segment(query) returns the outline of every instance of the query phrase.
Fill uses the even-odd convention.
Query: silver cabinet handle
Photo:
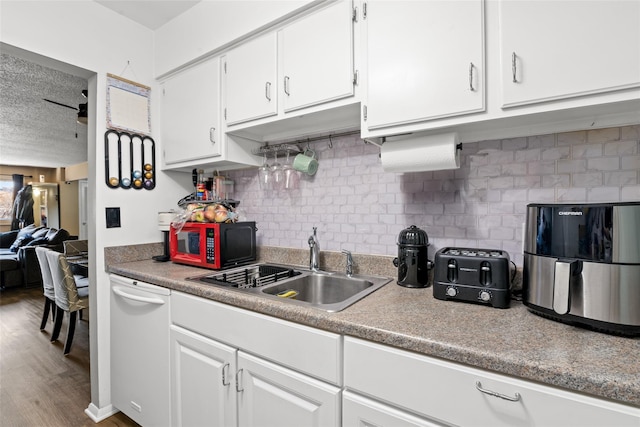
[[[513,83],[517,83],[518,81],[516,75],[517,77],[517,57],[515,52],[512,52],[512,81]]]
[[[210,129],[210,133],[209,137],[211,142],[214,143],[215,143],[215,127],[211,127]]]
[[[471,92],[475,91],[473,84],[474,65],[471,61],[469,69],[469,88]]]
[[[227,376],[229,367],[230,369],[230,365],[231,364],[227,363],[223,366],[222,371],[222,385],[225,386],[229,386],[231,383],[228,381]]]
[[[285,76],[284,79],[284,91],[287,96],[291,95],[290,94],[289,89],[289,76]]]
[[[239,369],[236,374],[236,391],[239,392],[240,392],[244,391],[244,387],[243,389],[241,385],[242,379],[242,375],[243,369]]]
[[[270,82],[266,82],[265,87],[265,96],[269,102],[270,100],[271,102],[271,84]]]
[[[517,391],[513,397],[502,394],[486,389],[482,388],[480,381],[476,381],[476,387],[480,392],[509,401],[516,402],[520,400],[521,396]]]

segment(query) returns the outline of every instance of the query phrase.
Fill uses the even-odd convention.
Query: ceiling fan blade
[[[48,102],[51,103],[64,107],[78,111],[78,108],[64,104],[51,100],[47,99],[43,99],[43,100]]]

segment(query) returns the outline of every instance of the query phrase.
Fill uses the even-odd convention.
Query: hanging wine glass
[[[263,155],[263,163],[258,170],[258,174],[260,189],[264,191],[271,189],[272,180],[271,173],[271,168],[269,164],[268,166],[267,160],[266,151]]]
[[[282,190],[284,187],[284,172],[283,167],[278,161],[278,154],[276,148],[275,154],[275,158],[274,163],[271,167],[272,181],[272,188],[275,190]]]
[[[292,164],[289,159],[290,153],[287,149],[286,155],[286,159],[285,163],[283,167],[284,183],[284,189],[288,190],[297,188],[298,180],[299,176],[297,171],[293,168]]]

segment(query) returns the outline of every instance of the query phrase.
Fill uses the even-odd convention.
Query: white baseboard
[[[85,414],[91,418],[95,423],[102,421],[120,411],[111,405],[101,408],[99,408],[92,403],[84,410]]]

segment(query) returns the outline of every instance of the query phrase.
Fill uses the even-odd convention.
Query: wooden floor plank
[[[36,289],[9,289],[0,291],[0,427],[28,427],[32,426],[63,427],[73,426],[88,427],[96,425],[84,412],[91,400],[88,313],[84,313],[83,320],[78,321],[70,353],[64,357],[63,350],[69,315],[65,317],[58,342],[50,342],[53,323],[50,318],[44,331],[39,330],[44,304],[42,290]],[[100,427],[134,427],[139,425],[121,413],[99,422]]]

